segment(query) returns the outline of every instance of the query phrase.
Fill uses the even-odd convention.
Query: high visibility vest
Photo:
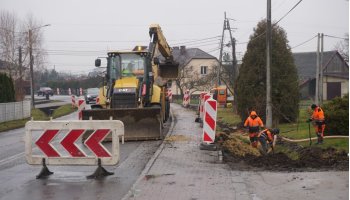
[[[251,133],[252,132],[258,132],[259,130],[259,126],[262,127],[264,126],[262,120],[258,116],[254,119],[249,116],[246,120],[244,124],[244,126],[249,128],[249,132]]]
[[[323,109],[322,111],[321,107],[316,107],[313,112],[312,117],[313,120],[318,121],[324,121],[325,119]]]
[[[262,137],[263,138],[267,141],[271,141],[269,142],[273,141],[273,135],[269,129],[265,129],[265,130],[259,133],[258,137]]]

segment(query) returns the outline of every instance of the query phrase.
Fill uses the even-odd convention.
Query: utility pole
[[[31,94],[31,109],[34,109],[35,108],[34,97],[34,81],[33,64],[34,64],[32,52],[32,31],[30,28],[28,32],[29,36],[28,34],[29,40],[29,48],[30,64],[30,84],[31,88],[30,86]]]
[[[324,44],[323,46],[324,39],[324,35],[325,34],[321,33],[321,45],[320,62],[320,76],[319,85],[320,83],[319,91],[320,99],[319,104],[322,105],[323,103],[323,50]]]
[[[319,74],[320,64],[320,33],[318,33],[317,39],[317,43],[316,60],[316,76],[315,93],[315,104],[318,105],[319,105],[319,80],[320,76],[319,78],[320,72]]]
[[[272,127],[272,116],[271,89],[270,73],[271,57],[271,11],[271,0],[267,0],[267,24],[266,39],[267,53],[266,62],[267,60],[266,67],[266,127]]]
[[[226,16],[226,11],[224,14],[225,20],[224,18],[224,23],[222,35],[220,45],[219,65],[219,67],[217,77],[217,84],[220,85],[221,85],[220,75],[222,67],[222,59],[223,55],[224,39],[225,31],[228,31],[230,36],[230,41],[232,49],[232,59],[233,77],[232,76],[233,81],[234,81],[238,75],[238,70],[236,64],[236,54],[235,49],[236,41],[232,36],[231,29],[230,25],[229,20]]]
[[[222,62],[222,58],[223,54],[222,56],[223,49],[224,33],[224,32],[226,28],[226,12],[224,12],[224,16],[225,18],[224,22],[222,35],[220,43],[220,47],[219,60],[219,65],[217,71],[217,88],[220,84],[221,86],[220,75],[221,68]]]
[[[33,48],[32,50],[33,41],[32,36],[33,38],[32,31],[34,30],[49,26],[50,26],[50,24],[46,24],[46,25],[41,26],[29,29],[28,33],[29,47],[30,65],[30,74],[31,96],[31,108],[33,109],[35,108],[34,97],[34,74],[33,69],[34,59],[32,54]]]
[[[22,78],[22,47],[20,46],[18,47],[19,55],[19,79],[20,77],[19,83],[20,87],[19,85],[19,89],[20,91],[19,92],[22,98],[23,93],[23,89]]]

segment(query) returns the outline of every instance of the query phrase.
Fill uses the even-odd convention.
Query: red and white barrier
[[[75,97],[73,94],[71,97],[72,108],[75,108],[76,106]]]
[[[85,100],[83,99],[79,99],[78,102],[78,114],[79,120],[82,120],[82,110],[84,110],[86,105]]]
[[[206,100],[204,104],[204,110],[203,129],[203,134],[202,139],[203,137],[203,143],[205,143],[209,144],[214,142],[215,140],[216,123],[217,117],[217,101],[211,98],[207,100]]]
[[[30,121],[25,124],[25,152],[27,163],[31,165],[42,165],[45,158],[47,165],[96,165],[99,158],[102,165],[114,165],[118,163],[120,157],[119,144],[119,137],[124,135],[124,124],[118,120],[86,120],[78,121]],[[102,142],[108,134],[112,134],[112,143],[111,147],[104,146]],[[81,136],[88,130],[93,131],[83,144],[81,142]],[[81,148],[81,146],[85,146],[87,148]]]
[[[81,87],[79,90],[80,94],[81,97],[83,95],[83,91]]]
[[[186,90],[184,94],[183,101],[183,105],[184,107],[188,107],[190,103],[190,97],[189,90]]]
[[[171,89],[168,89],[167,91],[167,95],[169,102],[172,102],[172,94],[173,96]]]
[[[204,118],[205,108],[205,103],[210,97],[211,99],[211,95],[208,93],[204,94],[204,95],[201,102],[201,107],[202,105],[201,110],[203,112],[200,112],[200,117],[202,121],[204,121],[203,118]]]

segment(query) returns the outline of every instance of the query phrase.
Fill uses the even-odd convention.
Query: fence
[[[14,120],[22,119],[27,118],[31,116],[31,105],[30,100],[24,100],[26,101],[16,102],[4,103],[0,103],[0,122],[4,122]]]

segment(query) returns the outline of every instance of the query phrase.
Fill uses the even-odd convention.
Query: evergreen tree
[[[5,74],[0,73],[0,103],[15,102],[15,93],[13,81],[11,77],[9,77]]]
[[[272,31],[271,72],[271,93],[274,124],[275,125],[281,121],[295,121],[298,115],[299,92],[297,71],[288,42],[286,32],[280,27],[274,24]],[[250,37],[246,52],[244,56],[235,88],[237,93],[237,109],[242,119],[246,118],[251,110],[257,111],[258,115],[264,119],[266,119],[265,113],[266,111],[266,21],[264,20],[259,22],[254,32]]]

